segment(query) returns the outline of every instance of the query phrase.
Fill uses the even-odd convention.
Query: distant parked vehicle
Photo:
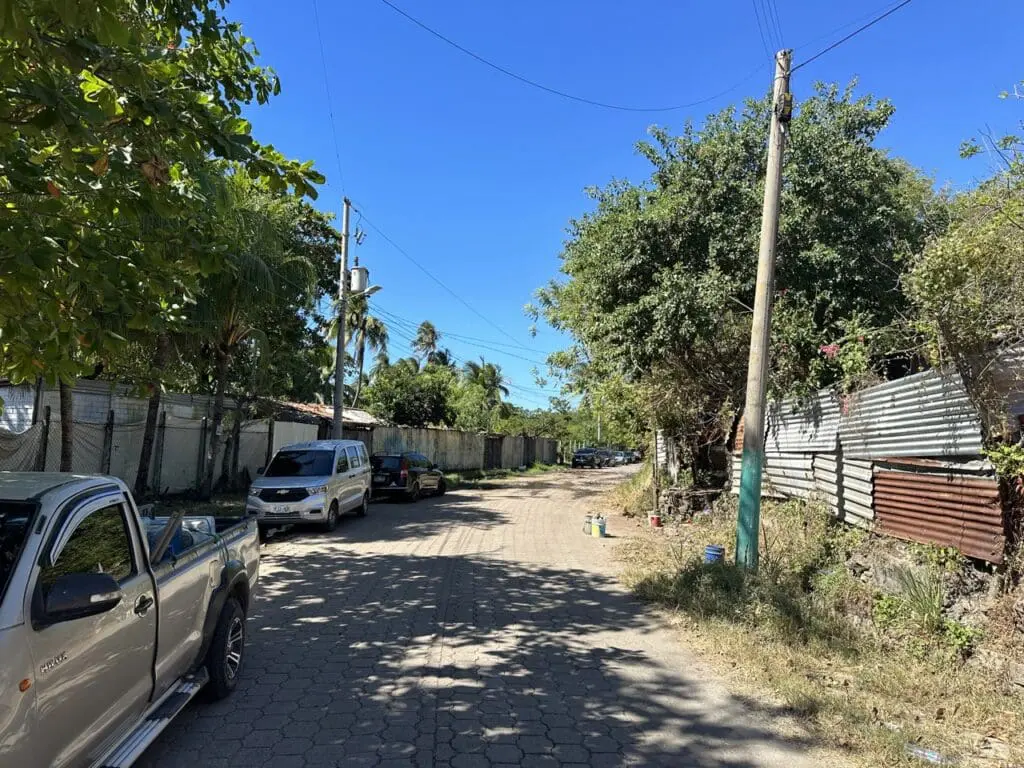
[[[593,448],[583,448],[574,452],[572,459],[572,468],[597,468],[601,466],[601,461],[597,450]]]
[[[412,452],[402,452],[390,454],[374,454],[370,460],[372,471],[372,486],[375,494],[401,495],[410,501],[414,501],[424,494],[443,495],[446,491],[446,482],[443,472],[423,454]]]
[[[612,456],[612,466],[622,466],[630,462],[626,453],[622,451],[615,451]]]
[[[643,456],[641,450],[634,450],[631,452],[632,462],[634,463],[638,463],[642,461]]]
[[[371,491],[367,456],[364,444],[353,440],[322,440],[283,446],[250,487],[246,505],[248,513],[257,515],[261,531],[283,524],[318,524],[325,531],[333,531],[341,514],[353,510],[361,517],[367,513]]]
[[[598,467],[607,467],[612,465],[613,457],[613,453],[606,449],[600,449],[596,451],[599,462]]]

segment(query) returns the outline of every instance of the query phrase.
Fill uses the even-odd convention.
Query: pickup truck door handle
[[[148,595],[142,595],[137,600],[134,607],[134,612],[140,616],[144,616],[154,604],[153,598]]]

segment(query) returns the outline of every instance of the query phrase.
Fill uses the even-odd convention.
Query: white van
[[[257,516],[261,532],[276,525],[295,524],[316,524],[326,531],[333,531],[340,515],[353,510],[361,517],[367,514],[371,493],[371,477],[369,460],[363,443],[352,440],[320,440],[284,446],[277,451],[270,463],[250,487],[246,507],[249,514]]]

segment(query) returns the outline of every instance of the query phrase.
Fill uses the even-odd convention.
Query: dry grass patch
[[[1024,762],[1021,732],[1024,722],[1022,703],[996,676],[965,662],[981,635],[943,616],[942,581],[929,570],[907,571],[896,594],[886,595],[855,577],[845,565],[851,553],[872,545],[864,531],[834,523],[822,506],[804,501],[764,505],[761,570],[755,577],[731,565],[735,535],[735,499],[722,499],[713,514],[659,532],[647,531],[619,547],[626,581],[640,598],[666,608],[688,643],[738,684],[769,690],[829,745],[847,750],[864,766],[923,765],[908,753],[908,745],[931,749],[968,766],[1013,766]],[[708,566],[700,560],[706,544],[725,545],[727,562]]]

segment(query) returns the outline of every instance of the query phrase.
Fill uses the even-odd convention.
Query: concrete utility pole
[[[343,217],[341,239],[341,258],[339,294],[340,298],[340,312],[337,325],[336,360],[333,424],[332,437],[336,439],[342,439],[343,435],[344,393],[344,380],[346,320],[349,276],[348,276],[349,226],[351,201],[346,197],[343,202]]]
[[[783,49],[775,55],[776,64],[761,231],[745,403],[742,466],[736,548],[736,564],[756,571],[758,565],[760,516],[760,496],[764,456],[765,398],[775,266],[775,251],[778,228],[782,161],[787,129],[792,113],[792,100],[789,85],[792,51]]]

